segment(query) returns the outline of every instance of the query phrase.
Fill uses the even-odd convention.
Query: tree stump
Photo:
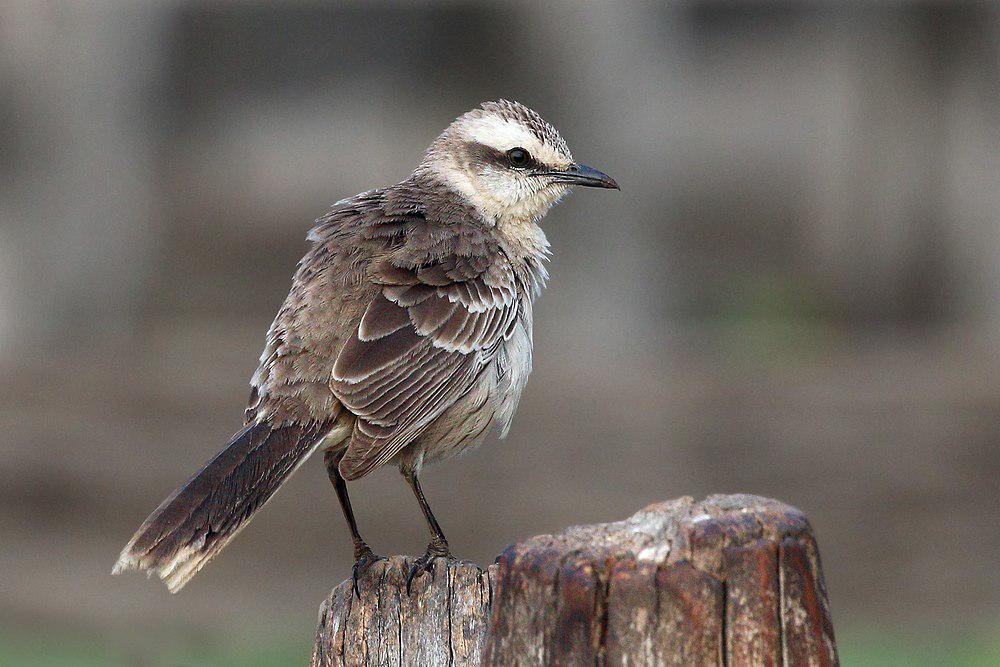
[[[487,571],[468,563],[435,563],[433,575],[416,578],[409,596],[404,583],[411,560],[398,556],[372,567],[360,585],[361,599],[353,597],[349,580],[337,586],[323,605],[311,665],[575,665],[579,664],[692,665],[837,665],[837,653],[817,546],[807,519],[799,511],[777,501],[746,495],[712,496],[698,503],[688,497],[652,505],[623,521],[569,528],[559,534],[537,536],[507,548]]]

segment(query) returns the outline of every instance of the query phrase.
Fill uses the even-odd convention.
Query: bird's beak
[[[547,176],[558,182],[589,187],[594,187],[620,190],[619,186],[615,180],[606,174],[594,168],[585,165],[573,163],[563,170],[552,170],[534,173],[538,176]]]

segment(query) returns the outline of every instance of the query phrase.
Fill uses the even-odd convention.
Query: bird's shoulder
[[[432,236],[440,240],[445,238],[456,239],[466,238],[470,241],[483,240],[488,234],[480,215],[458,195],[445,187],[411,177],[396,185],[370,190],[339,201],[324,215],[318,219],[308,235],[308,239],[315,244],[346,242],[362,243],[383,240],[394,246],[407,244],[416,245]]]
[[[319,220],[308,236],[313,245],[302,262],[296,282],[301,284],[317,273],[335,266],[351,268],[344,275],[357,279],[363,275],[367,282],[380,282],[379,272],[386,264],[406,269],[444,264],[452,267],[457,259],[467,267],[509,269],[520,286],[533,296],[542,287],[547,276],[543,265],[547,254],[547,244],[541,231],[536,229],[538,237],[528,244],[514,243],[493,224],[482,219],[474,207],[465,202],[460,195],[436,183],[411,178],[394,186],[364,192],[339,202]]]

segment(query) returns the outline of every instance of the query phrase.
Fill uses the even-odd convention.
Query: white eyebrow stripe
[[[501,151],[505,151],[518,146],[537,149],[541,144],[537,137],[526,128],[520,124],[494,116],[485,116],[477,119],[469,124],[467,131],[468,138]]]

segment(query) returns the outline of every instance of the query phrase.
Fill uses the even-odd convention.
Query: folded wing
[[[334,368],[333,389],[341,403],[358,417],[348,451],[341,463],[341,471],[346,479],[356,479],[387,462],[434,420],[471,389],[480,373],[494,360],[504,341],[511,337],[521,311],[516,275],[509,263],[478,256],[452,256],[414,268],[399,267],[385,261],[378,267],[376,279],[382,290],[369,305],[356,332],[340,352]]]

